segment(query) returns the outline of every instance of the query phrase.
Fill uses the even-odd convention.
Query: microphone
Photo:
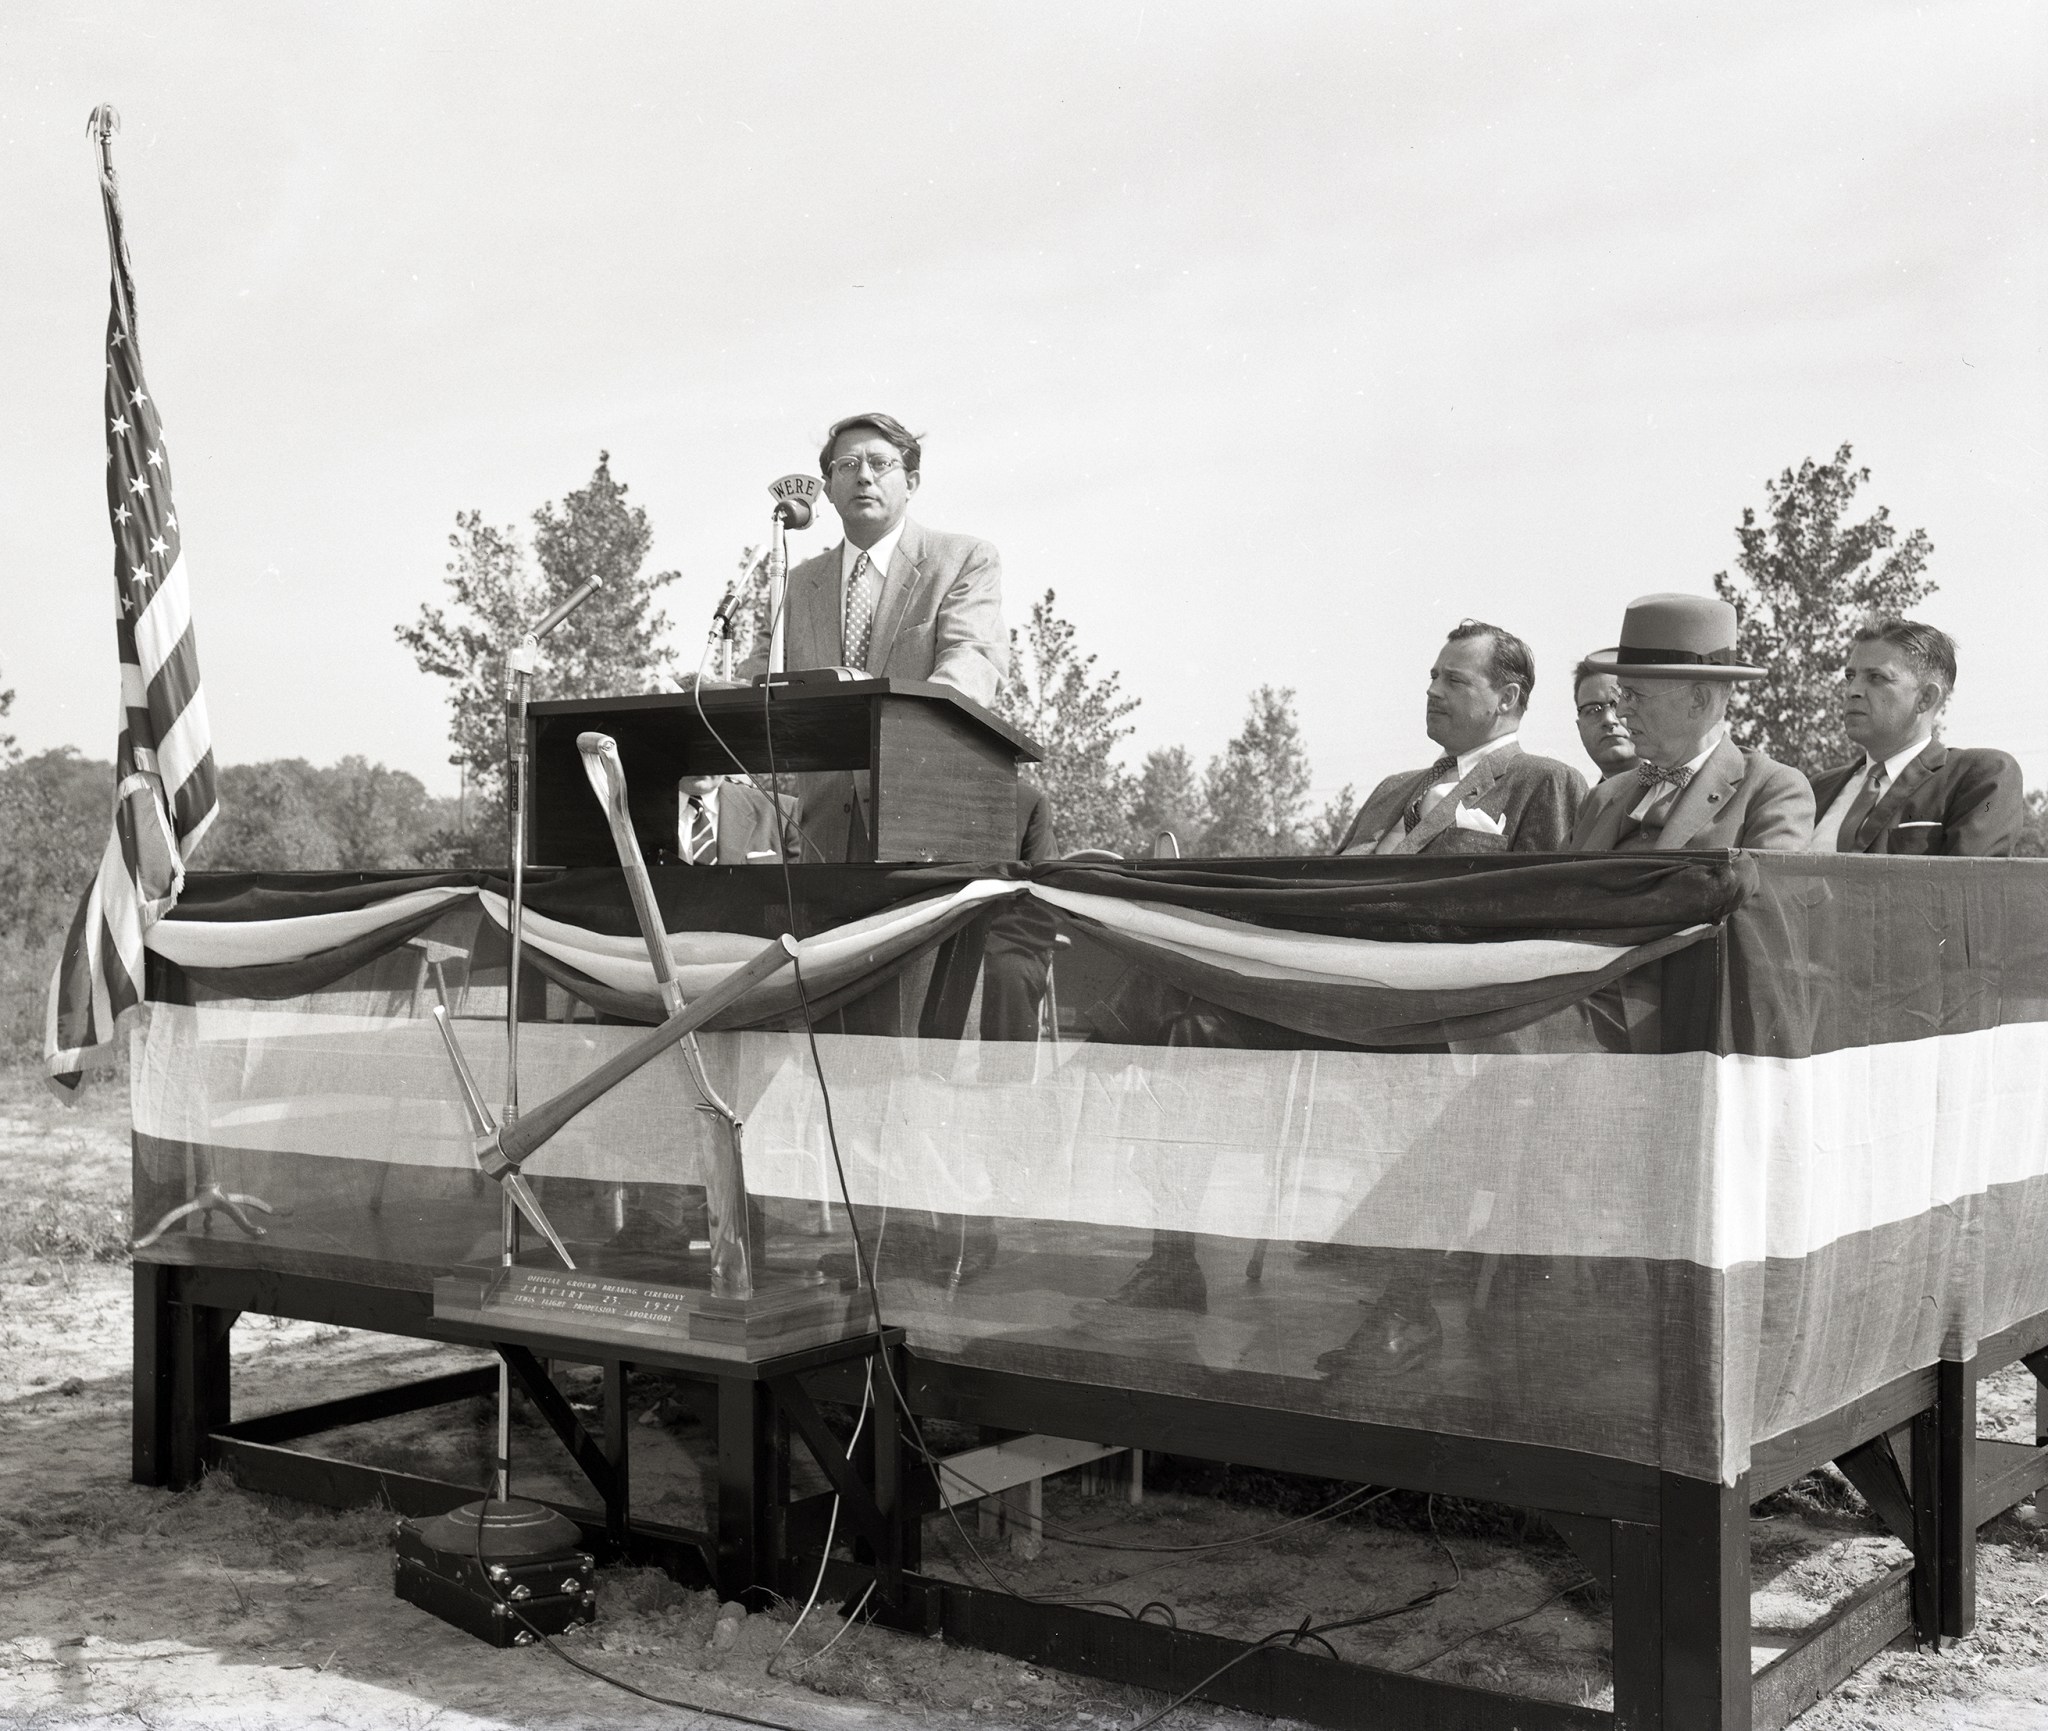
[[[774,515],[777,521],[787,528],[801,530],[809,527],[813,519],[815,504],[821,489],[821,482],[817,476],[794,474],[782,477],[770,484],[768,491],[775,500]]]
[[[739,598],[739,579],[735,578],[730,580],[714,611],[713,618],[715,626],[723,627],[729,624]]]
[[[784,530],[808,528],[822,484],[817,476],[791,473],[770,484],[768,491],[776,502],[772,513],[770,546],[767,560],[770,642],[766,676],[770,679],[785,670],[784,608],[788,561]]]

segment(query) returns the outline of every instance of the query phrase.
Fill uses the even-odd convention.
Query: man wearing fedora
[[[1425,706],[1425,731],[1442,753],[1430,766],[1389,777],[1364,801],[1336,852],[1343,854],[1453,854],[1563,851],[1585,787],[1577,771],[1557,760],[1521,751],[1518,736],[1534,684],[1533,656],[1524,641],[1496,626],[1467,618],[1453,628],[1431,667]]]
[[[1918,622],[1895,618],[1870,623],[1854,633],[1839,695],[1844,730],[1859,752],[1853,761],[1816,776],[1812,783],[1819,817],[1809,851],[1936,856],[2009,856],[2025,826],[2025,810],[2019,765],[2007,752],[1949,747],[1933,736],[1957,680],[1955,644],[1942,630]]]
[[[1613,674],[1620,688],[1619,713],[1639,754],[1636,771],[1603,781],[1586,796],[1570,839],[1574,852],[1739,848],[1772,851],[1801,851],[1813,832],[1814,797],[1803,775],[1757,751],[1737,747],[1729,740],[1725,716],[1734,683],[1764,676],[1736,660],[1736,610],[1722,599],[1681,594],[1658,594],[1637,598],[1625,612],[1619,647],[1609,656],[1588,657],[1588,668]]]

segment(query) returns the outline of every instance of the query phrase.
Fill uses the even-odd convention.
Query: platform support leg
[[[1743,1474],[1732,1487],[1663,1473],[1660,1477],[1658,1555],[1663,1731],[1749,1731],[1751,1720],[1749,1534],[1748,1476]]]
[[[1655,1526],[1617,1521],[1611,1522],[1612,1588],[1612,1666],[1616,1731],[1661,1731],[1663,1720],[1663,1646],[1660,1530]]]
[[[175,1361],[172,1292],[173,1270],[161,1264],[139,1263],[133,1264],[132,1480],[144,1486],[166,1486],[172,1481],[171,1448]]]
[[[607,1536],[623,1555],[630,1539],[630,1432],[626,1398],[626,1364],[613,1360],[602,1364],[602,1395],[604,1418],[603,1450],[614,1471],[613,1494],[606,1499]]]
[[[199,1482],[208,1464],[208,1435],[230,1421],[229,1338],[236,1312],[174,1302],[169,1307],[170,1376],[166,1487],[181,1490]]]
[[[1909,1428],[1910,1442],[1908,1470],[1913,1522],[1911,1544],[1914,1565],[1911,1586],[1911,1608],[1915,1637],[1937,1651],[1941,1641],[1942,1555],[1945,1522],[1942,1504],[1941,1411],[1938,1399],[1936,1404],[1914,1415]]]
[[[716,1535],[716,1586],[723,1599],[740,1600],[751,1589],[781,1590],[780,1572],[775,1527],[781,1506],[786,1500],[787,1442],[770,1390],[764,1382],[732,1377],[718,1379],[718,1481]]]
[[[1939,1625],[1942,1636],[1956,1638],[1970,1634],[1975,1624],[1977,1376],[1974,1359],[1955,1362],[1944,1360],[1937,1365],[1939,1436],[1938,1498],[1941,1511]]]

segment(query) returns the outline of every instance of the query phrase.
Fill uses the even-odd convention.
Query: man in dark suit
[[[1619,647],[1609,656],[1588,656],[1587,667],[1615,675],[1621,694],[1617,713],[1631,734],[1639,757],[1636,773],[1604,780],[1587,795],[1570,838],[1573,852],[1741,848],[1799,852],[1813,832],[1813,797],[1802,775],[1760,752],[1736,747],[1727,736],[1726,715],[1733,684],[1763,676],[1763,670],[1738,664],[1736,653],[1737,619],[1733,606],[1717,598],[1678,594],[1639,597],[1626,610]]]
[[[1585,788],[1577,772],[1559,761],[1522,752],[1517,738],[1534,683],[1533,657],[1523,641],[1498,627],[1467,618],[1453,629],[1431,668],[1425,708],[1425,729],[1442,753],[1432,765],[1384,779],[1359,809],[1337,851],[1341,854],[1453,854],[1562,850]]]
[[[1001,907],[991,919],[984,946],[980,1032],[982,1040],[1036,1040],[1058,925],[1050,909],[1041,902],[1027,898]],[[1050,804],[1041,788],[1020,776],[1017,783],[1018,811],[1018,859],[1036,864],[1056,857]]]
[[[1593,668],[1582,661],[1574,671],[1575,723],[1583,746],[1604,781],[1634,769],[1638,760],[1634,743],[1619,715],[1620,685],[1613,675]]]
[[[1000,559],[992,545],[973,537],[928,529],[907,519],[907,505],[921,484],[921,447],[918,439],[890,415],[864,414],[841,420],[828,431],[819,459],[827,494],[845,529],[841,544],[796,566],[789,575],[785,605],[787,666],[792,669],[841,667],[864,676],[938,682],[985,706],[993,703],[1009,664],[1009,641],[1002,610]],[[868,820],[864,796],[849,773],[830,772],[797,777],[813,857],[833,862],[861,856]]]
[[[786,856],[791,863],[801,863],[800,804],[794,795],[774,796],[743,782],[715,776],[682,777],[677,784],[676,817],[672,843],[658,850],[658,863],[703,864],[775,864]]]
[[[1930,625],[1897,618],[1869,624],[1855,632],[1839,693],[1844,730],[1860,751],[1855,760],[1814,777],[1812,787],[1819,817],[1809,849],[1816,852],[2008,857],[2025,825],[2025,809],[2019,765],[2002,750],[1951,748],[1934,738],[1935,727],[1955,687],[1955,643]]]

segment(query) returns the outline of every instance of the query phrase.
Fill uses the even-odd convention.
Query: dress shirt
[[[875,578],[875,598],[878,612],[882,587],[895,551],[902,535],[906,519],[900,519],[895,527],[866,551],[873,567]],[[849,541],[842,541],[839,617],[843,634],[851,577],[862,551]]]
[[[1448,778],[1437,781],[1425,789],[1419,798],[1424,816],[1459,784],[1485,756],[1518,743],[1518,730],[1501,735],[1457,756],[1454,769]]]
[[[715,846],[718,829],[718,795],[720,783],[715,780],[710,789],[702,795],[680,793],[678,814],[677,859],[687,862],[690,822],[690,802],[693,797],[700,798],[710,823]]]
[[[1841,827],[1849,811],[1869,780],[1874,761],[1866,753],[1860,773],[1851,776],[1817,824],[1805,851],[1820,853],[1838,852]],[[1886,791],[1895,785],[1903,769],[1925,751],[1931,740],[1930,735],[1916,741],[1883,762]]]
[[[1664,781],[1649,786],[1629,814],[1636,823],[1646,823],[1648,814],[1658,802],[1674,803],[1682,790]],[[1705,738],[1702,749],[1683,766],[1689,778],[1698,774],[1726,736],[1726,723],[1717,723]]]

